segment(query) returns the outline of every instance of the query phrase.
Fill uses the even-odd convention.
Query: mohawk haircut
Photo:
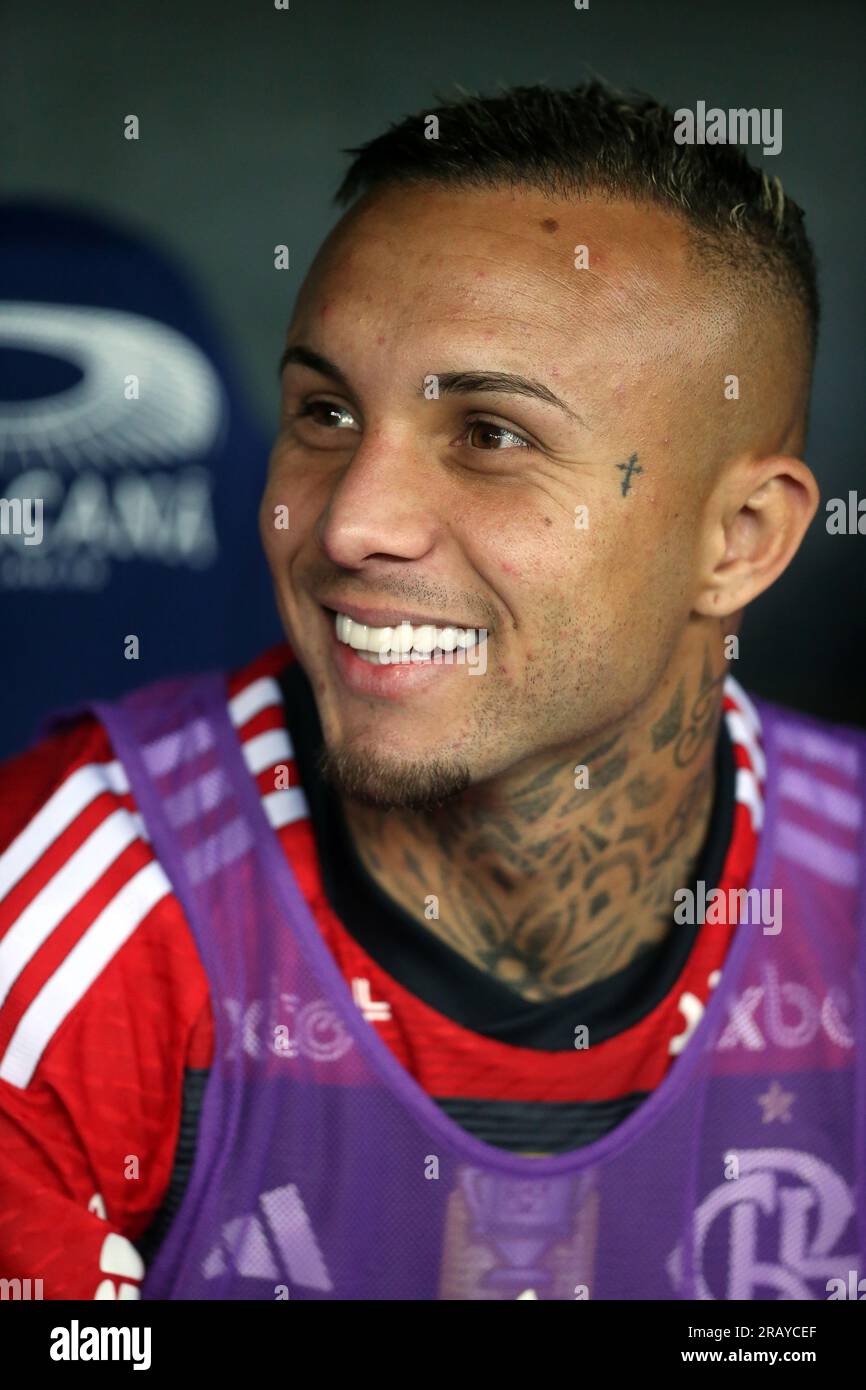
[[[691,231],[694,250],[703,269],[716,278],[735,277],[757,305],[768,300],[799,308],[810,360],[814,357],[819,318],[816,259],[805,231],[803,210],[784,193],[780,180],[753,167],[738,146],[675,143],[675,114],[644,93],[620,93],[597,79],[569,90],[555,90],[542,85],[511,88],[492,98],[469,94],[404,119],[362,146],[344,152],[355,156],[334,198],[343,207],[380,186],[436,184],[458,188],[531,187],[553,197],[580,198],[593,193],[655,204],[679,216]],[[425,124],[432,115],[439,119],[438,139],[425,139]]]

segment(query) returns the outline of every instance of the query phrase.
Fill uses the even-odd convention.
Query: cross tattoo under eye
[[[644,470],[637,465],[638,453],[633,453],[626,464],[615,465],[619,470],[624,471],[625,475],[622,481],[622,495],[625,496],[629,490],[631,479],[633,473],[640,473]]]

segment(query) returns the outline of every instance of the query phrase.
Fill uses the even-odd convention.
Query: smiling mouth
[[[350,648],[363,660],[377,666],[400,664],[423,664],[440,661],[450,654],[470,649],[486,641],[487,631],[483,628],[413,624],[407,620],[389,626],[374,626],[357,621],[345,614],[334,610],[327,610],[332,618],[337,641]]]

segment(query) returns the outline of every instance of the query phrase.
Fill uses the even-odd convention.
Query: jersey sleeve
[[[146,1270],[135,1244],[156,1217],[169,1185],[178,1137],[185,1074],[211,1065],[213,1029],[206,976],[180,905],[154,854],[107,735],[95,718],[74,721],[0,769],[0,1274],[7,1296],[53,1299],[138,1298]]]

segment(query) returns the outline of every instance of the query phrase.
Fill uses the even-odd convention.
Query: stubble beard
[[[398,762],[369,750],[333,749],[323,748],[318,759],[319,772],[338,795],[364,806],[380,810],[401,809],[415,811],[426,811],[438,808],[464,793],[471,784],[471,775],[468,765],[460,761],[433,757]]]

